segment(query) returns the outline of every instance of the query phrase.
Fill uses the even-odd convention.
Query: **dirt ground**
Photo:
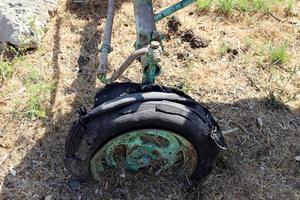
[[[70,124],[78,117],[77,111],[81,104],[92,108],[94,94],[103,86],[96,78],[95,73],[97,66],[98,45],[101,41],[106,13],[106,0],[99,5],[92,5],[85,7],[76,7],[66,0],[62,0],[56,15],[52,18],[41,48],[36,51],[27,53],[21,62],[17,64],[12,78],[0,87],[0,199],[190,199],[300,199],[300,163],[294,159],[300,154],[300,18],[298,14],[286,16],[280,4],[272,13],[284,20],[280,22],[268,14],[234,11],[228,16],[222,14],[213,9],[203,12],[198,12],[195,5],[176,13],[182,24],[176,32],[169,31],[167,18],[158,24],[158,29],[166,35],[165,52],[162,63],[163,72],[156,83],[181,89],[210,109],[223,131],[235,129],[235,131],[225,136],[230,149],[220,153],[214,169],[205,182],[193,190],[185,189],[171,178],[155,177],[145,173],[129,178],[116,174],[109,179],[100,183],[88,183],[81,185],[79,191],[71,192],[67,185],[69,175],[64,167],[64,144]],[[132,1],[119,1],[113,35],[113,51],[110,56],[111,66],[117,67],[132,50],[135,38]],[[21,114],[28,98],[28,91],[23,80],[32,68],[36,69],[44,82],[55,82],[54,87],[45,96],[43,104],[46,108],[47,118],[29,118]],[[269,59],[268,48],[286,42],[288,55],[287,61],[282,64],[274,64]],[[121,76],[121,81],[141,82],[140,66],[137,62]],[[190,29],[199,40],[199,48],[195,48],[183,37]],[[161,2],[155,1],[155,9],[160,10],[176,0],[165,0]],[[295,7],[297,12],[300,8],[300,2],[296,0]]]

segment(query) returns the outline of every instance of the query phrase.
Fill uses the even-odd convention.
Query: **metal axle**
[[[152,0],[133,0],[134,8],[134,12],[136,28],[137,38],[135,45],[137,51],[131,54],[121,66],[112,76],[111,78],[106,78],[106,76],[108,65],[108,55],[112,50],[111,45],[111,41],[113,24],[115,8],[115,0],[109,0],[108,7],[107,19],[104,33],[103,42],[102,46],[100,50],[101,54],[100,54],[98,74],[97,75],[101,82],[105,84],[109,84],[113,82],[120,77],[120,76],[129,66],[134,60],[139,59],[142,65],[143,73],[143,84],[154,84],[156,77],[160,74],[161,68],[159,64],[160,60],[160,55],[162,51],[161,44],[161,37],[159,33],[156,28],[156,22],[162,19],[187,6],[196,1],[197,0],[184,0],[162,11],[155,15],[153,9],[153,5]],[[152,48],[150,44],[154,41],[159,43],[158,47]],[[143,50],[139,50],[143,48],[148,48],[148,50]]]

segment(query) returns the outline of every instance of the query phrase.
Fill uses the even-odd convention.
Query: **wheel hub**
[[[197,154],[195,149],[189,141],[175,133],[168,131],[157,129],[144,129],[127,132],[111,140],[96,152],[91,161],[90,166],[92,175],[96,180],[100,180],[100,177],[107,168],[125,168],[131,171],[136,172],[144,168],[150,167],[155,170],[156,174],[168,169],[180,163],[185,167],[190,175],[194,170],[197,164]]]

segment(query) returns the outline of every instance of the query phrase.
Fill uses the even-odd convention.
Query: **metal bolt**
[[[152,41],[150,47],[153,49],[158,49],[160,46],[160,42],[156,41]]]

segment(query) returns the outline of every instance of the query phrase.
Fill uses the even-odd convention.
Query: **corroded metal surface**
[[[125,168],[131,171],[137,172],[141,169],[148,167],[155,169],[155,173],[159,173],[172,167],[175,163],[182,162],[186,168],[187,165],[189,173],[193,172],[197,164],[197,153],[193,146],[187,140],[175,133],[168,131],[156,129],[146,129],[142,130],[138,130],[129,132],[121,135],[110,141],[99,150],[92,158],[90,167],[92,175],[96,180],[100,180],[101,175],[106,172],[104,170],[112,167],[119,168]]]

